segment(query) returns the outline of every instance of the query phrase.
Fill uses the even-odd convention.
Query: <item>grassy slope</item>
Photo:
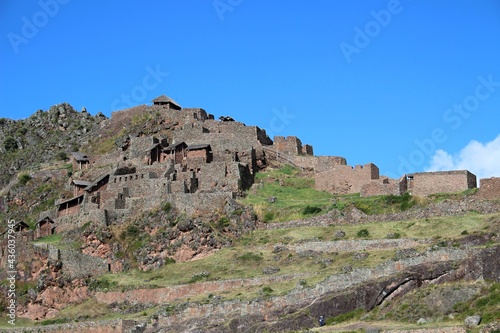
[[[340,273],[343,266],[360,267],[373,267],[394,257],[396,249],[372,251],[366,260],[353,260],[353,253],[332,254],[328,253],[318,253],[312,256],[300,256],[294,251],[272,252],[277,244],[288,245],[299,244],[305,241],[329,241],[336,240],[335,233],[340,230],[346,233],[345,239],[361,239],[357,235],[360,230],[366,229],[369,235],[363,239],[386,239],[388,234],[397,234],[403,238],[433,239],[437,245],[444,240],[455,240],[466,234],[480,234],[488,232],[491,216],[485,216],[472,212],[464,216],[456,217],[442,217],[417,220],[386,222],[350,226],[308,227],[268,230],[257,230],[247,234],[228,247],[200,260],[171,264],[157,270],[145,272],[135,270],[117,274],[108,274],[98,277],[91,287],[96,290],[121,290],[162,287],[183,284],[230,279],[264,277],[263,269],[271,266],[280,268],[278,275],[294,274],[296,277],[285,282],[240,288],[221,292],[219,296],[226,300],[235,299],[248,299],[285,294],[299,285],[314,285],[332,274]],[[303,210],[308,206],[321,208],[323,213],[334,207],[341,210],[352,204],[368,213],[393,212],[405,209],[412,205],[427,203],[409,198],[403,199],[388,197],[361,198],[357,195],[338,196],[316,191],[312,187],[311,177],[302,177],[299,170],[287,167],[258,174],[256,189],[251,190],[244,202],[255,206],[259,215],[263,220],[270,211],[273,217],[267,216],[267,220],[278,221],[308,217]],[[94,304],[90,300],[78,305],[73,305],[60,312],[55,320],[65,321],[69,318],[75,318],[76,314],[81,318],[115,318],[117,314],[102,306]],[[190,299],[181,299],[173,303],[194,302],[209,302],[214,295],[208,294],[201,294]],[[157,308],[152,308],[121,317],[132,317],[136,318],[152,314]],[[396,320],[406,322],[405,317],[381,317],[372,316],[373,320]],[[475,308],[467,308],[463,306],[460,313],[474,312]],[[272,204],[267,201],[268,196],[277,196],[277,201]],[[499,304],[482,304],[489,311]],[[57,245],[59,241],[55,236],[46,240]],[[362,313],[355,313],[350,320],[358,320]],[[442,200],[442,195],[430,200]],[[492,217],[499,220],[500,213]],[[430,244],[423,246],[420,250],[430,247]],[[493,295],[498,292],[498,288],[493,291]]]

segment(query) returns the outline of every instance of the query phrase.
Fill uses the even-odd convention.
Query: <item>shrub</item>
[[[164,259],[164,263],[165,265],[174,264],[176,263],[175,259],[168,257],[167,257]]]
[[[15,139],[9,136],[10,137],[5,138],[3,143],[6,151],[10,152],[14,151],[18,149],[17,142]]]
[[[230,220],[226,217],[224,216],[220,218],[219,219],[216,226],[219,230],[229,226],[230,224]]]
[[[401,238],[401,234],[396,232],[397,233],[392,233],[387,235],[387,238],[392,239],[397,239]]]
[[[274,212],[271,212],[269,211],[265,213],[263,219],[264,222],[269,222],[273,220],[274,218]]]
[[[134,238],[138,236],[140,231],[138,227],[133,224],[127,226],[125,230],[121,235],[122,240],[123,239],[130,238]]]
[[[28,174],[21,174],[18,176],[18,180],[20,184],[24,186],[25,185],[31,180],[31,176]]]
[[[362,229],[358,231],[357,234],[358,237],[368,237],[369,235],[369,231],[366,229]]]
[[[48,325],[61,324],[69,322],[69,319],[67,318],[61,318],[57,319],[48,319],[41,321],[41,325],[44,326]]]
[[[189,283],[196,283],[204,279],[206,279],[209,277],[210,273],[206,271],[203,271],[203,272],[195,274],[194,274],[188,282]]]
[[[316,214],[322,211],[323,210],[319,207],[314,206],[310,206],[308,205],[303,209],[302,214],[305,215]]]
[[[263,259],[263,257],[261,255],[252,253],[250,252],[248,252],[236,258],[239,260],[244,261],[262,261]]]
[[[171,203],[169,202],[165,202],[165,203],[162,208],[163,211],[168,213],[169,212],[171,211],[172,207]]]
[[[66,161],[68,158],[67,154],[63,151],[59,151],[56,155],[56,159],[62,161]]]
[[[262,288],[263,293],[268,294],[272,293],[273,291],[273,289],[271,287],[267,286],[266,286]]]

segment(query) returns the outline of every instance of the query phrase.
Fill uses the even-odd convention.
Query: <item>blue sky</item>
[[[66,101],[79,111],[84,105],[91,114],[102,112],[109,116],[115,110],[147,103],[160,94],[168,95],[185,107],[201,107],[216,116],[228,115],[249,125],[258,125],[273,135],[296,135],[305,143],[313,144],[316,155],[345,156],[350,165],[374,162],[382,173],[396,178],[406,172],[467,168],[480,177],[500,176],[500,37],[500,0],[413,0],[355,1],[347,0],[287,1],[281,0],[133,1],[55,0],[23,1],[5,0],[0,3],[0,70],[1,80],[0,117],[19,119],[28,117],[38,109],[46,110],[52,105]]]

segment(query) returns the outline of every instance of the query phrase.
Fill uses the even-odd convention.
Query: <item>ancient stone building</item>
[[[86,154],[79,152],[73,152],[71,153],[72,157],[72,161],[73,171],[74,171],[85,169],[89,167],[90,161]]]
[[[383,176],[378,179],[374,179],[367,183],[361,186],[360,197],[366,197],[380,195],[400,195],[404,194],[407,190],[407,181],[406,174],[398,179],[393,179]]]
[[[55,223],[50,217],[46,216],[38,220],[35,226],[35,239],[36,239],[52,235],[53,234],[56,227]]]
[[[334,165],[330,170],[320,171],[315,173],[315,188],[318,190],[338,194],[342,194],[357,193],[361,192],[362,186],[376,179],[379,179],[379,169],[375,164],[369,163],[363,166],[359,165],[353,167],[346,165]]]
[[[486,178],[480,179],[480,185],[479,189],[477,193],[478,196],[485,199],[500,199],[500,178],[498,177],[493,177],[491,178]]]
[[[152,100],[153,105],[157,106],[161,106],[170,109],[177,110],[181,110],[181,106],[176,102],[172,99],[166,96],[166,95],[162,95]]]
[[[84,198],[84,194],[82,194],[75,197],[57,202],[56,203],[56,217],[59,217],[78,213],[80,209],[80,206],[83,202]]]
[[[303,147],[301,140],[295,136],[290,136],[286,137],[280,136],[275,136],[274,139],[273,149],[280,153],[292,155],[313,155],[313,149],[311,145],[304,145]]]
[[[450,193],[459,192],[477,187],[477,181],[475,175],[466,170],[459,170],[455,171],[420,172],[408,175],[408,190],[413,195],[422,196],[426,196],[437,193]]]
[[[74,180],[71,181],[71,186],[73,190],[73,196],[76,197],[85,193],[85,188],[86,188],[92,184],[90,181],[87,181],[74,179]]]

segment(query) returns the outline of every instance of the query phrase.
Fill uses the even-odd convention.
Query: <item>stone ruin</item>
[[[421,196],[443,192],[457,192],[476,187],[476,176],[467,171],[427,172],[404,175],[395,180],[379,174],[379,169],[373,162],[363,165],[349,166],[345,158],[337,156],[314,156],[312,145],[304,144],[295,136],[269,138],[264,130],[256,126],[248,126],[227,116],[217,120],[201,108],[184,108],[168,97],[163,95],[153,100],[152,106],[143,105],[113,113],[111,118],[117,120],[140,116],[154,111],[162,120],[156,123],[154,132],[164,133],[162,137],[140,133],[119,139],[116,143],[119,162],[112,172],[103,174],[94,180],[73,180],[71,184],[74,196],[56,204],[56,216],[61,231],[76,218],[86,222],[91,218],[100,220],[106,224],[121,219],[140,209],[154,208],[165,202],[170,202],[178,209],[189,215],[207,212],[223,205],[225,201],[240,195],[253,184],[255,173],[273,160],[314,172],[315,186],[317,190],[338,194],[358,193],[362,196],[387,195],[400,195],[406,192]],[[74,152],[74,169],[93,168],[100,163],[98,157],[89,157],[83,153]],[[485,187],[496,190],[485,190],[485,196],[491,197],[493,193],[498,193],[498,181],[485,181]]]

